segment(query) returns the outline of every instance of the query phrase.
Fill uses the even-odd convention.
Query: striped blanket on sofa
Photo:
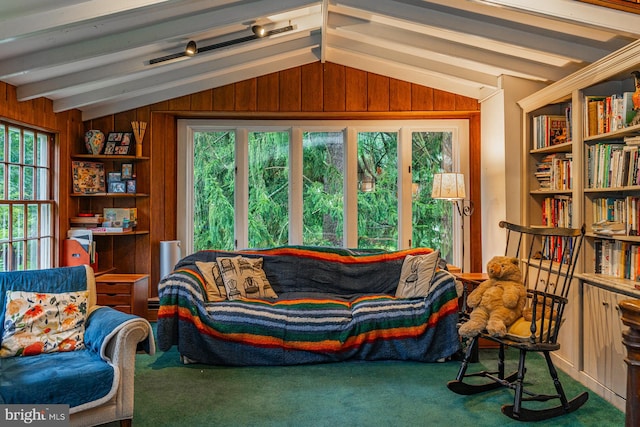
[[[189,256],[180,261],[173,272],[162,280],[159,286],[158,345],[164,352],[176,344],[181,355],[199,363],[231,365],[285,365],[353,360],[409,360],[430,362],[453,355],[460,347],[456,326],[458,306],[454,280],[447,272],[437,272],[427,297],[404,299],[394,297],[404,257],[408,254],[426,253],[432,249],[414,249],[402,251],[360,254],[345,250],[298,247],[285,247],[266,250],[230,252],[216,251],[203,251]],[[219,256],[263,257],[263,268],[278,298],[274,300],[249,299],[206,302],[206,282],[195,265],[196,261],[211,262]]]

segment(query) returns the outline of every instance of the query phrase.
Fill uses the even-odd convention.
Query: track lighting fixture
[[[261,25],[253,25],[251,28],[253,34],[243,37],[198,48],[194,40],[189,41],[184,51],[168,55],[163,57],[151,59],[148,63],[151,65],[183,57],[190,57],[208,51],[231,46],[237,44],[264,37],[291,31],[295,28],[291,25],[279,29],[265,30]]]
[[[253,25],[251,28],[252,32],[258,37],[261,38],[265,36],[266,35],[266,31],[264,27],[259,25]]]
[[[198,51],[197,46],[195,41],[192,40],[188,42],[188,43],[185,50],[185,55],[187,56],[191,56],[195,55]]]

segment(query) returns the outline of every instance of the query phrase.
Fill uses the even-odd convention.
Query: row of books
[[[94,233],[106,233],[129,232],[133,230],[137,224],[137,208],[104,208],[102,214],[87,214],[70,218],[69,220],[71,229],[84,229],[92,231]]]
[[[615,94],[608,96],[596,96],[590,95],[585,97],[584,134],[587,137],[615,131],[623,128],[629,125],[635,115],[632,99],[633,92],[626,92],[619,94]]]
[[[542,207],[542,225],[552,227],[572,227],[572,200],[570,196],[564,195],[557,195],[553,197],[548,197],[543,200]]]
[[[640,139],[625,138],[625,144],[613,143],[600,143],[588,146],[586,154],[587,156],[586,188],[611,188],[629,186],[640,185],[640,158],[639,160]]]
[[[535,149],[539,149],[571,141],[569,133],[570,129],[569,125],[570,121],[570,106],[568,109],[567,115],[541,115],[533,118],[533,146]]]
[[[603,239],[594,239],[594,258],[595,273],[640,282],[640,243]]]
[[[596,198],[592,200],[593,231],[598,234],[607,235],[621,235],[636,236],[640,235],[640,196],[628,196],[620,197]]]
[[[554,153],[546,156],[537,163],[536,168],[535,176],[538,181],[540,190],[570,190],[572,187],[572,153]]]

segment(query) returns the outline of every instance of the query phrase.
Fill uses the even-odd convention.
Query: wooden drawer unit
[[[149,275],[145,274],[105,274],[96,277],[97,304],[112,307],[117,310],[147,318],[147,306]]]

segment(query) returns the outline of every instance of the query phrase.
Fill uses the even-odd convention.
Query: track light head
[[[265,28],[263,26],[257,25],[253,25],[251,28],[252,32],[258,37],[260,38],[265,36],[267,32]]]
[[[198,51],[197,46],[195,41],[191,40],[192,41],[189,41],[184,52],[186,56],[194,56]]]

